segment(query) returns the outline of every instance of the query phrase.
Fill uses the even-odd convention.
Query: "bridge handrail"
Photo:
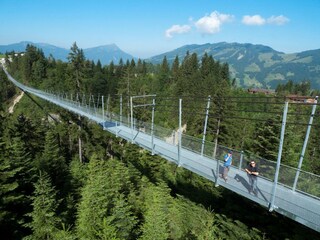
[[[40,97],[43,96],[44,99],[53,99],[67,106],[77,108],[86,113],[96,117],[98,119],[115,120],[120,124],[130,127],[130,119],[124,116],[120,116],[115,113],[105,113],[105,116],[102,115],[103,112],[101,108],[92,107],[87,105],[83,107],[82,103],[68,99],[63,97],[26,86],[18,82],[9,74],[3,65],[3,68],[9,78],[9,80],[22,90],[32,93]],[[252,154],[250,156],[246,153],[220,145],[217,145],[215,158],[221,160],[228,150],[233,150],[233,165],[240,169],[244,169],[249,161],[254,160],[258,163],[260,176],[273,181],[276,166],[276,162],[271,161]],[[318,198],[320,197],[320,176],[306,171],[300,170],[300,176],[296,190]],[[297,168],[281,164],[278,183],[292,189],[293,183]],[[174,146],[178,144],[177,132],[163,127],[154,125],[153,130],[154,136],[167,142],[171,140],[171,142]],[[201,154],[202,139],[191,136],[183,133],[181,137],[181,143],[182,147],[190,150],[199,154]],[[151,134],[151,124],[133,118],[134,124],[134,129],[138,131],[143,131]],[[203,155],[209,158],[213,159],[214,142],[204,141],[204,148]]]

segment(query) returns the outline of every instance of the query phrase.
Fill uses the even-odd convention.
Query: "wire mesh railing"
[[[253,159],[257,164],[260,176],[273,182],[276,169],[276,162],[265,159],[255,155],[246,153],[217,144],[216,147],[214,142],[203,141],[203,139],[198,138],[182,133],[181,136],[181,147],[212,159],[223,161],[225,155],[229,150],[233,150],[233,158],[232,165],[237,168],[244,170]],[[77,108],[86,113],[95,116],[103,121],[113,121],[119,124],[127,127],[139,132],[154,136],[155,137],[173,145],[178,145],[179,141],[179,130],[175,130],[169,129],[133,118],[120,115],[116,113],[104,111],[101,107],[95,107],[84,102],[70,100],[70,99],[59,97],[57,95],[45,93],[40,94],[45,94],[51,98],[55,98],[59,101],[63,101],[65,105]],[[312,196],[320,197],[320,176],[300,170],[300,175],[296,189],[296,190]],[[280,165],[278,183],[283,185],[291,189],[293,188],[294,180],[298,169],[282,164]]]
[[[233,150],[233,158],[232,165],[237,168],[244,170],[253,159],[256,162],[259,169],[259,176],[269,180],[273,182],[276,170],[276,162],[265,159],[253,154],[247,153],[226,147],[218,144],[215,148],[215,143],[206,141],[183,133],[181,136],[181,147],[189,150],[212,159],[214,158],[223,161],[225,155],[229,150]],[[320,176],[318,175],[303,171],[300,170],[300,175],[296,190],[316,197],[320,197]],[[278,183],[285,186],[292,190],[297,170],[299,169],[282,164],[280,165]],[[153,131],[154,136],[173,145],[177,145],[179,140],[179,131],[172,130],[157,126],[153,126],[154,130]],[[134,120],[134,130],[146,133],[151,135],[151,124],[142,121]],[[202,144],[204,145],[203,152],[202,151]]]
[[[274,184],[274,180],[276,173],[276,162],[271,161],[249,153],[232,149],[221,145],[188,135],[178,130],[173,130],[154,125],[153,122],[147,122],[136,119],[129,114],[116,113],[105,107],[102,98],[101,104],[91,96],[88,99],[77,97],[75,101],[72,97],[68,98],[66,94],[59,95],[45,92],[22,85],[10,76],[9,79],[21,89],[58,105],[77,114],[84,116],[100,124],[111,132],[137,144],[143,148],[152,151],[153,154],[158,154],[166,159],[176,163],[180,166],[180,158],[178,154],[185,153],[181,155],[183,167],[219,184],[219,183],[233,191],[246,197],[270,209],[274,209],[283,214],[297,221],[320,232],[319,202],[320,196],[320,176],[281,164],[279,171],[278,181]],[[259,175],[261,178],[258,185],[258,194],[254,196],[248,193],[249,186],[244,169],[251,160],[255,160],[259,168]],[[218,174],[221,173],[222,163],[225,155],[229,150],[233,150],[233,161],[229,171],[230,182],[219,181]],[[153,142],[153,138],[160,139],[155,145]],[[304,194],[297,194],[293,191],[296,191]],[[296,182],[296,176],[300,176]],[[274,191],[276,188],[279,193]]]
[[[99,99],[95,100],[91,95],[87,102],[87,100],[80,96],[74,97],[77,99],[67,98],[66,94],[60,95],[46,92],[23,85],[10,76],[4,68],[10,80],[18,87],[23,90],[44,98],[53,100],[59,105],[78,110],[91,116],[95,116],[100,121],[113,121],[133,129],[153,136],[173,145],[177,145],[179,142],[179,131],[164,128],[150,123],[135,119],[131,116],[126,116],[108,111],[102,108],[102,100],[99,104]],[[252,154],[248,154],[243,152],[210,142],[182,133],[181,134],[181,147],[215,160],[222,160],[228,150],[233,150],[233,166],[242,169],[246,168],[247,164],[252,160],[256,161],[259,168],[259,175],[274,182],[274,178],[276,169],[276,162],[271,161]],[[296,188],[295,190],[312,195],[313,196],[320,197],[320,176],[281,164],[279,174],[278,183],[279,183],[289,188],[293,188],[295,177],[299,170],[299,177]]]

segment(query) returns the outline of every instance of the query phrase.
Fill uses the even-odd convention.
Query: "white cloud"
[[[254,16],[244,15],[242,19],[242,23],[246,25],[264,25],[266,22],[266,20],[259,15],[252,15]]]
[[[220,14],[219,12],[215,11],[208,16],[205,16],[201,18],[197,21],[195,22],[195,26],[200,32],[208,34],[212,34],[216,33],[220,31],[220,28],[223,23],[232,21],[233,20],[233,16],[232,15],[224,14]]]
[[[267,21],[269,24],[282,25],[287,24],[285,23],[289,22],[289,19],[282,15],[278,15],[280,16],[271,16],[271,17],[267,19]]]
[[[245,15],[242,19],[242,23],[248,25],[262,25],[266,24],[277,25],[283,25],[290,21],[289,20],[288,18],[282,15],[276,16],[272,16],[267,19],[265,19],[259,15],[252,15],[254,16]]]
[[[172,27],[166,30],[165,34],[167,38],[172,38],[173,36],[171,35],[176,34],[180,34],[189,32],[191,29],[192,28],[188,25],[182,25],[184,26],[177,25],[173,25]]]

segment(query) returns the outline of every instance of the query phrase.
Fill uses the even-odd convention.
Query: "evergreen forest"
[[[7,111],[21,92],[9,81],[1,67],[0,74],[0,229],[1,239],[110,239],[114,240],[131,239],[151,240],[180,239],[239,239],[243,240],[310,239],[320,239],[320,234],[288,218],[273,212],[222,187],[215,187],[213,182],[171,163],[105,131],[98,125],[52,104],[25,93],[11,112]],[[310,88],[310,82],[303,80],[299,83],[289,81],[277,87],[274,94],[267,95],[262,93],[252,94],[237,85],[235,79],[230,78],[228,64],[217,61],[206,53],[200,60],[196,54],[186,53],[183,59],[176,58],[170,65],[165,56],[161,64],[155,65],[140,59],[106,65],[87,60],[81,48],[75,43],[71,46],[67,63],[51,57],[45,57],[41,49],[28,45],[24,54],[5,53],[6,66],[11,75],[25,85],[87,101],[97,101],[104,95],[111,113],[119,111],[119,95],[123,100],[123,115],[129,114],[129,97],[156,94],[157,105],[154,120],[158,126],[174,130],[178,128],[178,99],[183,100],[183,115],[182,124],[186,126],[186,133],[195,138],[202,139],[208,98],[210,102],[209,119],[207,123],[206,141],[217,142],[221,145],[252,156],[275,162],[277,158],[284,102],[289,95],[308,97],[313,100],[320,92]],[[283,148],[282,163],[290,167],[297,167],[311,111],[310,105],[291,103],[289,110]],[[314,119],[301,170],[320,175],[320,123],[318,109]],[[134,110],[137,118],[148,123],[151,119],[150,108],[145,106]],[[320,197],[320,185],[303,182],[315,196]],[[145,104],[147,100],[141,98],[136,104]]]

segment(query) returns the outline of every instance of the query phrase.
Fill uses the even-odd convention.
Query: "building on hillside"
[[[24,56],[25,54],[25,52],[20,52],[18,53],[14,53],[14,56],[17,56],[15,57],[20,56]],[[1,58],[0,61],[2,64],[5,64],[5,58]],[[11,63],[12,61],[12,55],[8,55],[8,59]]]
[[[249,88],[248,91],[249,93],[254,94],[261,93],[266,95],[275,94],[275,90],[269,89],[263,89],[253,88]]]
[[[286,99],[293,103],[315,103],[315,98],[310,96],[306,96],[292,95],[288,95],[287,94]]]
[[[14,56],[24,56],[25,54],[25,52],[18,52],[20,53],[15,53]]]

